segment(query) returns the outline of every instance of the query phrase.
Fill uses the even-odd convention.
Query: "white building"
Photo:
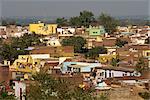
[[[95,79],[98,80],[100,79],[101,80],[109,78],[119,77],[132,76],[140,76],[141,74],[140,73],[136,73],[134,70],[134,69],[129,68],[115,67],[117,68],[113,67],[97,67],[95,68],[96,70],[95,74],[96,72],[95,76],[96,74]]]
[[[26,83],[19,81],[14,81],[15,85],[14,89],[15,87],[15,95],[17,100],[26,100],[25,96],[26,94]]]
[[[60,27],[62,28],[57,28],[57,32],[61,34],[74,34],[75,32],[75,28],[69,27]]]
[[[57,33],[59,33],[58,37],[59,36],[60,37],[69,36],[73,36],[75,32],[75,28],[67,27],[60,27],[62,28],[57,28]]]

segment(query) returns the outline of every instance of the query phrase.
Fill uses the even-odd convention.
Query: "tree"
[[[12,47],[12,45],[8,44],[4,44],[3,44],[1,49],[0,47],[0,54],[2,57],[2,59],[10,60],[10,61],[15,59],[16,57],[17,59],[17,49]]]
[[[140,57],[136,65],[136,70],[137,72],[141,72],[146,69],[148,68],[148,66],[145,62],[143,57]]]
[[[88,27],[90,23],[94,20],[94,14],[92,12],[84,10],[85,11],[80,12],[80,14],[79,18],[81,22],[81,25]]]
[[[118,26],[118,20],[115,19],[107,14],[101,13],[101,14],[98,19],[99,19],[100,22],[104,27],[107,33],[111,33],[110,34],[116,31],[116,27]]]
[[[39,72],[41,73],[36,73],[38,74],[31,76],[33,77],[31,81],[33,81],[33,83],[31,83],[29,89],[30,87],[29,93],[27,97],[32,100],[47,100],[55,98],[55,96],[51,94],[53,94],[53,92],[57,91],[55,90],[56,84],[56,82],[53,77],[51,77],[45,72]]]
[[[138,93],[140,97],[141,97],[145,100],[149,100],[150,98],[150,92],[140,92]]]
[[[32,80],[34,81],[32,82],[31,83],[29,87],[30,88],[29,93],[27,97],[29,98],[27,99],[34,100],[94,100],[94,97],[91,95],[91,91],[89,90],[90,91],[85,91],[82,89],[78,87],[74,86],[74,84],[70,84],[70,83],[67,79],[59,78],[55,78],[51,76],[44,71],[42,71],[33,76]]]
[[[77,16],[75,17],[71,17],[69,21],[70,25],[73,26],[78,26],[76,27],[81,26],[80,18]]]
[[[72,96],[73,100],[96,100],[96,97],[92,96],[93,94],[92,95],[93,89],[90,89],[86,91],[81,88],[77,87],[78,88],[75,88],[73,93]]]
[[[119,66],[119,64],[118,64],[120,60],[117,58],[112,58],[111,63],[110,64],[115,67]]]
[[[4,26],[12,25],[16,25],[16,21],[13,19],[2,19],[1,23],[2,22],[1,24]]]
[[[128,43],[127,41],[122,41],[121,39],[117,38],[116,43],[117,46],[121,47]]]
[[[18,56],[18,55],[22,55],[30,53],[24,49],[27,48],[30,46],[36,45],[40,43],[39,37],[41,36],[34,34],[25,34],[25,35],[19,38],[13,38],[11,39],[11,43],[9,44],[4,43],[0,49],[0,56],[4,59],[12,61],[16,59]]]
[[[73,26],[83,26],[88,27],[90,24],[94,19],[94,14],[92,12],[84,10],[85,11],[80,12],[80,15],[75,17],[71,17],[70,20],[70,25]]]
[[[93,58],[95,58],[99,56],[99,54],[106,54],[107,53],[107,49],[101,46],[99,47],[92,48],[91,51],[90,49],[86,55],[87,57],[95,59]]]
[[[67,19],[66,20],[63,16],[63,18],[57,18],[56,21],[57,25],[58,23],[58,26],[63,26],[68,24]]]
[[[68,39],[63,39],[61,43],[62,43],[63,46],[74,46],[74,49],[76,53],[78,53],[82,52],[82,50],[86,42],[86,40],[84,38],[80,37],[72,37]]]

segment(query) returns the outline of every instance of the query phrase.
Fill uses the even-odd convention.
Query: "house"
[[[35,54],[31,55],[20,55],[19,54],[18,59],[17,58],[11,66],[10,64],[10,69],[12,73],[12,79],[27,79],[33,74],[36,72],[39,72],[40,70],[40,68],[44,67],[44,65],[46,61],[46,59],[49,59],[50,57],[50,55],[48,54]],[[45,61],[43,60],[44,58],[45,60]]]
[[[116,47],[106,47],[107,49],[107,54],[99,54],[98,61],[99,59],[100,63],[106,63],[110,62],[114,57],[115,59],[117,55],[116,54]]]
[[[105,38],[104,38],[100,37],[102,38],[97,41],[96,39],[89,39],[87,42],[88,47],[89,49],[93,47],[104,46],[108,47],[112,47],[116,46],[116,38],[115,37]]]
[[[62,46],[54,47],[48,46],[45,46],[41,47],[34,47],[36,48],[32,50],[31,49],[30,54],[49,54],[51,58],[52,57],[73,57],[74,55],[74,47],[72,46]]]
[[[56,47],[61,46],[61,44],[59,40],[60,39],[54,38],[49,39],[46,43],[48,47],[49,46]]]
[[[86,30],[85,27],[81,26],[83,27],[79,27],[75,28],[75,35],[84,35]]]
[[[146,50],[143,50],[143,57],[146,58],[148,60],[148,67],[150,68],[150,47],[149,47],[149,49]],[[150,46],[150,45],[149,45]]]
[[[90,25],[89,28],[86,29],[86,31],[88,31],[90,36],[99,36],[104,34],[105,32],[105,30],[103,26],[97,25]]]
[[[122,61],[129,63],[127,64],[135,66],[140,57],[143,57],[144,55],[143,56],[144,52],[142,51],[149,50],[149,45],[148,44],[140,45],[127,44],[126,46],[125,44],[125,46],[121,48],[117,48],[116,52],[120,60],[124,60]],[[146,59],[148,59],[147,57]]]
[[[0,38],[5,38],[6,40],[7,36],[6,31],[6,26],[0,26]]]
[[[145,34],[144,34],[136,33],[138,34],[131,35],[130,38],[132,43],[135,44],[145,44],[145,40],[149,37]]]
[[[107,63],[111,62],[112,59],[117,57],[115,56],[117,55],[109,54],[99,54],[99,55],[98,59],[100,63]]]
[[[100,66],[102,65],[99,63],[94,63],[80,62],[64,62],[63,64],[62,62],[61,71],[64,75],[65,74],[75,75],[79,73],[82,75],[84,80],[88,80],[88,79],[90,76],[91,71],[95,68],[95,67]]]
[[[62,38],[74,36],[75,32],[75,28],[69,27],[60,27],[62,28],[57,28],[58,38]]]
[[[10,67],[10,69],[12,72],[12,76],[13,78],[11,79],[22,78],[24,79],[26,76],[26,79],[36,72],[39,72],[41,68],[44,70],[48,71],[50,75],[51,74],[56,74],[60,73],[60,66],[65,60],[69,58],[70,57],[64,57],[54,58],[50,57],[50,54],[32,54],[28,55],[19,55],[18,57]]]
[[[104,80],[108,78],[122,77],[129,76],[141,76],[141,74],[137,72],[133,71],[135,70],[131,68],[117,67],[108,67],[104,66],[106,67],[95,67],[94,71],[92,73],[92,77],[94,77],[97,81],[100,80]]]
[[[27,33],[29,32],[25,29],[24,31],[23,27],[14,25],[9,25],[6,29],[7,37],[20,37],[24,35],[26,33]]]
[[[29,25],[29,31],[33,33],[34,32],[36,33],[34,34],[45,35],[49,35],[57,33],[57,32],[56,28],[57,30],[57,24],[46,24],[42,23],[39,21],[38,23],[30,24]]]
[[[13,81],[15,85],[14,87],[15,91],[15,96],[17,100],[26,100],[26,90],[27,84],[25,82],[21,81]]]

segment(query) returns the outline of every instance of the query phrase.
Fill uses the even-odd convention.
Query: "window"
[[[71,71],[71,67],[67,67],[67,71]]]
[[[150,51],[149,53],[148,51],[146,56],[150,56]]]
[[[114,73],[112,73],[112,77],[114,77]]]
[[[105,69],[105,78],[107,78],[107,73]]]
[[[52,25],[52,27],[52,34],[53,32],[54,30]]]
[[[100,76],[104,76],[104,72],[102,72],[101,71]]]
[[[109,77],[111,77],[111,71],[109,71]]]

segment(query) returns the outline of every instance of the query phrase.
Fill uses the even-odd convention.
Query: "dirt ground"
[[[109,97],[110,100],[145,100],[138,95],[139,92],[143,92],[146,91],[146,90],[140,87],[123,87],[119,88],[115,88],[109,91],[108,93],[110,94]]]
[[[124,87],[112,88],[112,89],[107,91],[103,91],[103,93],[105,93],[109,99],[110,100],[145,100],[139,96],[138,93],[141,92],[147,91],[147,90],[140,87],[134,87],[136,86],[132,87]]]

